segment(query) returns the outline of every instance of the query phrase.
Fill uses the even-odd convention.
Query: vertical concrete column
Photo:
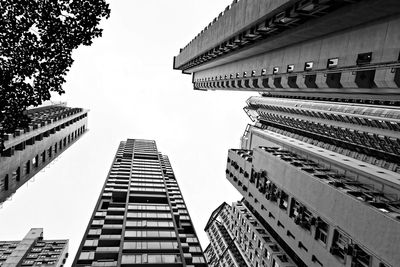
[[[324,73],[317,73],[316,78],[316,84],[318,87],[319,88],[329,88],[328,83],[327,85],[326,78],[327,78]]]
[[[395,82],[395,76],[396,74],[395,69],[389,68],[387,69],[377,69],[375,73],[374,81],[378,88],[397,88],[397,86]]]
[[[288,83],[288,76],[286,75],[282,75],[281,80],[282,89],[283,88],[290,88],[289,84]]]
[[[297,78],[296,82],[299,88],[304,89],[308,87],[306,85],[305,82],[306,75],[303,75],[299,74],[298,76],[297,74]]]
[[[340,80],[341,85],[345,88],[358,88],[358,87],[355,81],[356,77],[355,72],[354,75],[352,71],[344,71],[346,72],[342,72],[342,74]]]
[[[269,76],[271,77],[268,77],[268,85],[269,87],[274,89],[275,88],[276,88],[274,84],[274,78],[277,78],[273,76]]]

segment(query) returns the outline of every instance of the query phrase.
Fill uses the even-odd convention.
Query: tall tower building
[[[375,0],[350,1],[344,0],[269,0],[239,1],[235,0],[181,50],[174,60],[174,68],[191,75],[195,90],[244,90],[261,92],[262,97],[253,97],[248,100],[245,110],[254,123],[246,128],[240,149],[231,149],[228,154],[227,178],[244,197],[243,204],[265,229],[296,266],[323,266],[382,267],[399,265],[400,237],[400,108],[400,3],[395,0],[383,1]],[[248,240],[231,235],[245,261],[257,255],[257,248]],[[211,244],[205,252],[211,263],[220,256],[215,242],[216,235],[211,235]],[[282,262],[269,261],[264,266],[282,266]],[[252,265],[263,266],[263,262],[253,262]]]
[[[54,104],[27,110],[27,115],[31,118],[31,122],[26,129],[17,130],[13,133],[6,134],[4,144],[5,148],[0,155],[0,204],[8,198],[20,187],[64,151],[80,137],[87,129],[87,115],[88,111],[81,108],[71,108],[66,106],[66,102],[59,104]]]
[[[397,0],[387,0],[383,6],[380,0],[264,0],[242,1],[235,0],[187,44],[174,59],[173,67],[193,76],[192,81],[195,90],[240,90],[259,91],[269,96],[308,99],[331,99],[337,101],[345,100],[351,102],[382,103],[399,106],[400,98],[400,5]]]
[[[29,266],[63,267],[68,256],[68,240],[43,240],[43,228],[32,228],[22,241],[0,241],[0,266],[4,267]]]
[[[157,149],[155,141],[135,139],[129,139],[120,143],[120,144],[109,173],[72,266],[207,266],[203,254],[200,244],[167,156],[160,154]]]
[[[257,140],[264,140],[271,137],[271,133],[279,135],[281,140],[285,136],[311,144],[376,166],[400,174],[400,109],[392,106],[378,106],[363,104],[356,104],[339,102],[298,100],[266,97],[252,97],[247,100],[247,105],[244,109],[251,119],[257,125],[248,127],[248,133],[242,140],[242,147],[250,149],[260,144]]]
[[[238,201],[231,206],[226,203],[221,204],[212,214],[205,228],[210,242],[209,246],[205,249],[205,256],[210,267],[227,266],[237,267],[268,266],[292,267],[297,266],[307,266],[298,258],[291,259],[285,251],[291,250],[286,246],[284,250],[275,239],[280,239],[280,237],[271,235],[271,231],[268,231],[269,227],[262,218],[256,215],[246,201]]]
[[[229,150],[226,174],[228,179],[243,196],[247,205],[257,217],[264,221],[271,236],[280,236],[278,240],[290,258],[298,258],[307,266],[353,266],[374,267],[397,266],[400,261],[398,252],[400,248],[400,175],[397,167],[381,158],[374,152],[369,153],[349,147],[341,147],[340,141],[336,140],[337,144],[325,143],[311,137],[265,125],[259,121],[255,125],[247,128],[242,140],[242,148]],[[303,123],[303,129],[308,130],[307,124]],[[321,128],[321,136],[325,133]]]

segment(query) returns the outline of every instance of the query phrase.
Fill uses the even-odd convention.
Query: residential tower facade
[[[72,266],[207,266],[203,254],[201,247],[171,166],[168,157],[158,152],[155,140],[128,139],[120,144],[109,173]]]
[[[230,90],[259,91],[269,96],[278,97],[308,99],[327,99],[338,101],[360,102],[374,104],[399,105],[400,97],[400,6],[397,0],[385,1],[384,5],[378,0],[348,1],[342,0],[266,0],[242,1],[235,0],[186,45],[174,59],[174,68],[192,76],[194,90]]]
[[[251,1],[235,0],[181,50],[174,60],[174,68],[192,76],[194,90],[219,90],[258,91],[262,96],[249,98],[244,109],[254,123],[248,125],[242,137],[241,148],[229,150],[226,177],[244,197],[241,203],[250,216],[256,218],[285,254],[289,263],[298,266],[349,266],[376,267],[395,266],[399,265],[400,237],[400,108],[400,2],[393,1],[364,0],[360,1],[312,0],[257,0]],[[285,262],[253,261],[260,253],[249,238],[245,239],[234,230],[223,235],[224,230],[230,226],[222,221],[207,227],[211,243],[205,252],[209,263],[222,262],[220,248],[230,243],[235,245],[249,266],[283,266]],[[222,246],[218,242],[224,235],[230,241]],[[244,221],[239,224],[248,227]],[[231,215],[229,222],[236,217]]]
[[[68,256],[68,240],[43,240],[43,228],[32,228],[24,238],[22,241],[0,241],[0,266],[5,267],[35,266],[58,267],[63,267]]]
[[[53,104],[27,110],[27,114],[31,120],[29,126],[25,129],[19,129],[14,132],[5,135],[4,149],[0,155],[0,204],[13,195],[19,187],[20,187],[46,166],[59,155],[77,140],[87,131],[87,117],[88,111],[81,108],[71,108],[66,106],[66,103],[59,104]]]

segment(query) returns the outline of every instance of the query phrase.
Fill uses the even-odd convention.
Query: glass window
[[[28,160],[25,164],[25,174],[29,174],[30,172],[30,160]]]
[[[161,255],[157,254],[149,254],[148,257],[148,263],[162,263],[162,260]]]
[[[203,257],[199,256],[193,256],[193,261],[191,262],[196,263],[205,263],[205,261]]]
[[[93,260],[94,258],[94,252],[81,252],[80,257],[79,255],[79,260]]]
[[[170,255],[166,254],[168,255],[162,255],[162,262],[165,263],[180,263],[181,261],[180,257],[178,256],[180,255]]]

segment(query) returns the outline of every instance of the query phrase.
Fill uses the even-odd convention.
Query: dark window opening
[[[269,88],[270,87],[268,83],[268,78],[264,78],[263,80],[262,78],[262,86],[265,88]]]
[[[372,52],[368,52],[370,53],[364,53],[358,54],[357,59],[356,61],[357,65],[369,64],[371,62],[372,58]]]
[[[307,253],[308,251],[308,250],[301,241],[300,243],[299,241],[298,246],[298,247],[306,251]]]
[[[297,77],[298,76],[289,76],[288,79],[288,84],[290,88],[299,88],[297,84],[296,85]]]
[[[30,172],[30,160],[28,160],[25,165],[25,174],[29,174]]]
[[[8,174],[6,174],[4,180],[4,189],[6,192],[9,188],[9,178]]]
[[[277,77],[275,78],[274,79],[274,86],[277,88],[283,88],[281,82],[282,77],[281,79],[281,77]]]
[[[287,236],[291,237],[291,238],[295,239],[295,237],[288,229],[287,234]]]
[[[306,75],[305,78],[305,84],[307,87],[308,88],[318,88],[318,86],[316,84],[316,75]]]
[[[342,88],[342,85],[340,83],[341,75],[340,71],[339,73],[328,73],[326,79],[326,81],[327,85],[331,88]]]
[[[375,83],[374,82],[375,70],[369,70],[365,71],[359,71],[356,73],[356,77],[355,81],[358,87],[363,88],[372,88],[376,87]]]

